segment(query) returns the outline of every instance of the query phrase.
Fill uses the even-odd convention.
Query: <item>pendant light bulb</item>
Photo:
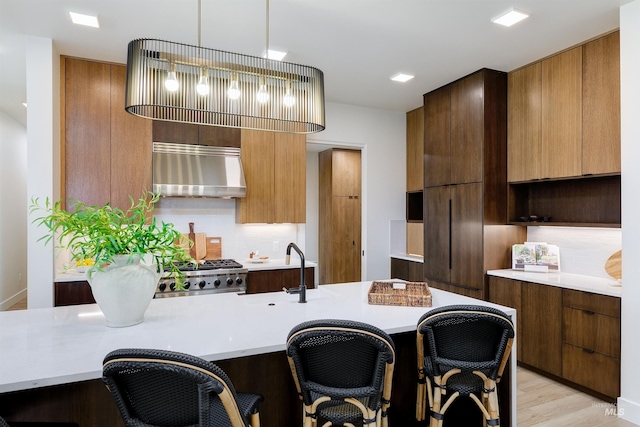
[[[179,82],[178,82],[175,70],[175,65],[172,63],[166,79],[164,83],[165,87],[168,91],[173,92],[177,91],[179,87]]]
[[[294,96],[291,93],[291,81],[287,82],[287,83],[285,95],[283,99],[283,104],[287,107],[291,107],[295,104],[296,100]]]
[[[263,77],[262,79],[261,77],[260,82],[259,89],[257,93],[257,98],[258,102],[263,104],[268,102],[269,100],[269,94]]]
[[[199,95],[204,96],[208,95],[209,93],[210,88],[208,82],[208,77],[204,75],[204,72],[202,72],[198,83],[196,87],[196,90]]]
[[[227,92],[228,97],[232,100],[236,100],[240,98],[241,94],[239,87],[237,75],[233,76],[233,77]]]

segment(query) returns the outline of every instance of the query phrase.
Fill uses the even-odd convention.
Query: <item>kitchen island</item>
[[[373,324],[391,334],[397,347],[397,360],[390,414],[392,425],[408,426],[414,424],[416,381],[415,330],[418,320],[429,308],[368,305],[367,294],[371,281],[344,284],[326,285],[307,291],[307,304],[298,304],[298,297],[283,292],[251,295],[214,294],[195,297],[155,299],[151,302],[143,323],[128,328],[108,328],[98,307],[93,304],[7,312],[0,313],[0,414],[11,421],[70,421],[89,426],[122,425],[114,404],[101,382],[102,360],[109,351],[125,347],[157,348],[188,353],[215,362],[226,371],[238,390],[262,393],[266,397],[261,409],[264,426],[297,426],[301,417],[299,403],[284,352],[287,334],[297,323],[320,318],[349,319]],[[503,426],[514,425],[508,418],[515,419],[515,363],[511,365],[502,385]],[[478,304],[494,306],[514,317],[516,310],[442,291],[433,288],[433,307],[455,304]]]

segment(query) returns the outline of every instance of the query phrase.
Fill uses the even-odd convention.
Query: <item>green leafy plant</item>
[[[47,244],[57,235],[60,242],[65,242],[64,247],[70,251],[72,261],[90,259],[94,260],[94,265],[89,270],[89,275],[101,270],[106,266],[114,262],[114,257],[124,255],[128,256],[127,263],[133,263],[147,256],[152,256],[160,271],[167,266],[173,275],[183,277],[175,263],[195,262],[184,249],[175,244],[181,236],[172,223],[159,222],[150,215],[159,199],[159,195],[146,191],[136,203],[130,196],[131,206],[125,211],[107,204],[103,206],[90,206],[78,200],[73,200],[68,210],[62,209],[60,201],[52,204],[48,197],[42,207],[37,198],[31,200],[30,214],[44,212],[42,216],[35,218],[32,222],[48,229],[48,233],[39,239]]]

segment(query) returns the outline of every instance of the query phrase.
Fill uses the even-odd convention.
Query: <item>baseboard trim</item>
[[[630,422],[640,426],[640,403],[636,402],[630,401],[621,397],[619,397],[617,401],[617,407],[618,417],[622,419]]]
[[[5,311],[7,310],[18,302],[26,298],[27,298],[27,289],[25,288],[20,291],[14,295],[4,301],[0,302],[0,311]]]

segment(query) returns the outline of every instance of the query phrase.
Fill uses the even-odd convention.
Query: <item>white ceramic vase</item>
[[[159,280],[161,276],[155,264],[145,264],[136,259],[134,263],[123,261],[112,264],[102,271],[94,271],[87,275],[96,302],[105,316],[107,327],[123,327],[135,325],[143,322],[145,313],[154,295]]]

